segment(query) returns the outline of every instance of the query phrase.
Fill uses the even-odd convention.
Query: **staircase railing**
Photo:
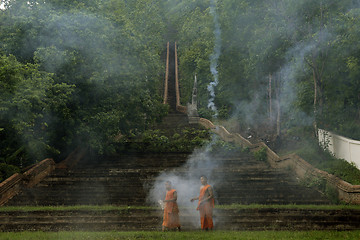
[[[16,173],[1,183],[0,184],[0,206],[3,205],[20,192],[22,188],[27,187],[33,187],[51,173],[55,168],[55,162],[51,159],[45,159],[35,165],[30,169],[23,174]]]
[[[165,76],[164,91],[164,95],[163,104],[167,104],[168,96],[168,86],[169,70],[169,42],[167,42],[167,46],[166,61],[166,67]]]
[[[71,168],[86,155],[87,152],[86,149],[81,148],[77,148],[64,160],[56,165],[52,158],[45,159],[40,162],[36,164],[23,174],[17,173],[13,175],[1,183],[0,184],[0,206],[1,206],[8,202],[12,198],[16,195],[24,188],[30,188],[35,186],[54,171],[56,167],[58,169],[67,168]]]
[[[179,85],[178,68],[178,62],[177,49],[177,45],[175,41],[175,81],[176,99],[176,109],[179,113],[180,112],[187,114],[187,107],[181,105],[180,100],[180,92]]]

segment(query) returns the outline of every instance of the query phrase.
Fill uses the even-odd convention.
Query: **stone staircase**
[[[270,168],[266,163],[258,161],[250,156],[240,158],[237,156],[230,156],[229,158],[221,159],[223,163],[220,168],[217,168],[211,178],[219,178],[224,179],[219,184],[214,186],[217,196],[217,201],[221,204],[280,204],[329,204],[329,201],[320,193],[312,189],[301,186],[296,178],[288,172],[283,170]]]
[[[85,157],[71,168],[57,168],[47,177],[33,188],[26,188],[8,202],[6,206],[63,206],[86,205],[148,206],[146,199],[150,188],[159,175],[165,171],[175,171],[181,176],[187,177],[188,170],[182,167],[188,160],[191,153],[128,153],[97,158]],[[294,175],[284,170],[273,169],[264,162],[257,161],[251,154],[238,152],[230,154],[220,153],[215,153],[210,156],[216,167],[206,170],[211,172],[210,182],[214,188],[217,205],[233,204],[329,204],[328,200],[320,193],[312,189],[300,185]],[[157,230],[161,229],[162,213],[160,209],[155,208],[135,209],[130,206],[128,210],[81,210],[19,211],[5,210],[0,212],[0,230],[7,231],[39,230],[46,231],[73,230],[98,230],[102,231],[115,230]],[[334,229],[343,230],[360,229],[360,210],[319,210],[270,208],[262,209],[252,208],[243,210],[231,209],[214,209],[215,229],[232,230],[297,230]],[[187,116],[176,111],[175,90],[173,67],[170,60],[169,97],[170,113],[157,128],[171,132],[175,132],[185,127],[189,127]],[[180,219],[184,230],[199,229],[199,219],[198,212],[191,208],[180,206]]]
[[[71,170],[57,169],[34,188],[25,189],[6,204],[10,206],[38,205],[117,205],[146,205],[146,197],[148,193],[147,186],[152,186],[157,176],[165,170],[170,171],[184,164],[188,158],[188,154],[165,153],[161,154],[128,154],[113,156],[95,160],[83,159]],[[216,156],[212,160],[218,166],[213,170],[212,178],[216,183],[214,187],[218,204],[311,204],[329,204],[328,200],[320,193],[310,188],[303,187],[287,172],[270,168],[267,164],[256,160],[248,154],[240,153],[234,155]],[[187,171],[183,169],[177,169],[177,174],[186,176]]]
[[[181,163],[186,161],[186,155],[182,154],[128,154],[97,159],[84,159],[77,164],[74,168],[67,170],[61,169],[57,169],[34,188],[28,189],[24,189],[22,193],[13,198],[8,204],[13,206],[32,205],[102,205],[108,204],[117,205],[145,205],[146,193],[144,187],[145,183],[153,178],[160,172],[168,167],[173,167]]]
[[[45,206],[102,205],[112,205],[147,206],[146,199],[148,192],[147,186],[151,185],[159,174],[164,171],[171,171],[175,169],[180,174],[186,175],[186,169],[179,167],[188,161],[188,154],[168,153],[166,154],[130,154],[106,157],[102,159],[91,159],[85,158],[72,169],[57,169],[34,188],[26,189],[7,204],[9,206],[41,205]],[[272,169],[265,163],[257,161],[250,155],[245,153],[211,156],[218,164],[212,173],[212,179],[222,177],[222,182],[213,185],[215,192],[217,206],[231,203],[246,204],[325,204],[329,203],[322,195],[314,190],[301,186],[289,173]],[[144,208],[126,207],[121,210],[84,210],[16,211],[2,211],[0,215],[1,231],[39,230],[44,231],[77,230],[95,230],[104,231],[119,230],[161,230],[162,212],[159,208]],[[228,230],[344,230],[360,229],[360,210],[317,210],[311,209],[261,208],[235,209],[214,209],[215,229]],[[192,230],[199,229],[199,219],[198,212],[193,208],[186,206],[180,206],[180,219],[184,230]]]

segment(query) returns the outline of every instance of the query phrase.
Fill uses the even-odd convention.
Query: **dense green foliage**
[[[76,146],[82,145],[91,147],[101,154],[115,151],[113,140],[125,135],[131,138],[133,131],[141,134],[167,113],[167,107],[161,104],[161,96],[164,73],[163,51],[167,41],[177,41],[178,47],[181,92],[183,105],[190,101],[192,86],[195,74],[198,81],[199,114],[210,119],[214,113],[207,108],[209,99],[208,86],[214,79],[209,67],[213,64],[215,47],[220,47],[220,55],[215,64],[219,75],[219,83],[215,89],[215,103],[219,112],[219,119],[235,118],[243,128],[252,127],[268,128],[271,135],[281,135],[289,129],[306,126],[321,127],[360,140],[360,45],[359,40],[360,6],[356,1],[262,0],[141,0],[137,1],[115,0],[53,0],[41,1],[9,0],[0,2],[5,6],[0,11],[0,140],[1,145],[0,162],[21,167],[49,157],[60,159]],[[159,137],[158,141],[171,142],[157,133],[146,132],[141,136],[146,140]],[[216,32],[215,15],[221,31]]]
[[[3,181],[11,176],[15,173],[19,172],[21,170],[16,166],[4,163],[0,163],[0,182]]]
[[[57,139],[49,129],[58,127],[51,121],[52,116],[62,116],[63,121],[68,120],[69,111],[67,107],[68,102],[73,90],[73,85],[62,83],[56,83],[53,79],[52,74],[40,71],[38,65],[29,63],[25,64],[18,62],[14,55],[0,57],[0,76],[1,80],[0,99],[0,120],[2,131],[0,131],[2,148],[0,158],[2,162],[19,166],[26,166],[30,164],[32,159],[40,159],[44,157],[43,153],[58,153],[53,144]]]
[[[264,147],[263,147],[258,150],[254,152],[254,156],[256,160],[257,159],[259,161],[266,162],[267,158],[267,149]]]
[[[360,139],[360,87],[359,74],[360,54],[358,41],[359,37],[360,6],[357,2],[349,0],[344,1],[324,0],[319,1],[297,0],[281,0],[261,1],[239,0],[197,1],[188,0],[184,1],[172,1],[171,12],[168,18],[178,31],[177,35],[180,59],[180,81],[184,103],[189,102],[194,75],[197,74],[199,98],[200,115],[209,119],[213,115],[207,108],[209,96],[207,87],[214,77],[210,74],[211,59],[215,42],[213,17],[210,11],[210,2],[215,2],[221,28],[221,53],[217,68],[219,72],[219,84],[216,88],[215,102],[219,110],[219,118],[235,118],[238,122],[243,133],[248,128],[254,129],[262,138],[269,139],[275,150],[283,151],[288,140],[286,135],[290,131],[298,129],[313,133],[302,137],[309,139],[314,137],[314,130],[318,127],[326,129],[354,139]],[[358,184],[359,172],[356,167],[344,161],[338,161],[320,151],[315,137],[314,141],[304,142],[293,141],[294,147],[304,158],[315,166],[345,179],[354,184]],[[255,154],[261,159],[261,151]],[[298,134],[290,137],[300,138]]]
[[[210,134],[208,130],[201,129],[187,128],[183,128],[177,132],[169,134],[169,132],[164,130],[145,130],[147,131],[127,135],[117,141],[117,147],[118,151],[149,152],[192,152],[196,148],[202,147],[208,143],[210,139]]]
[[[341,133],[360,140],[360,95],[359,66],[360,62],[359,47],[359,35],[360,5],[350,0],[343,1],[325,0],[318,1],[296,0],[251,1],[247,0],[215,0],[221,28],[221,54],[218,65],[220,79],[216,91],[215,102],[219,110],[219,117],[236,117],[244,126],[263,126],[270,121],[270,128],[274,130],[281,127],[278,134],[284,129],[296,126],[313,125]],[[195,1],[187,0],[185,1],[172,1],[169,19],[177,29],[180,60],[182,94],[185,102],[189,101],[194,74],[197,74],[199,87],[200,113],[207,117],[211,116],[206,109],[208,99],[207,86],[212,80],[210,72],[210,59],[214,46],[214,26],[209,8],[210,0]],[[277,118],[281,124],[275,127]]]
[[[213,154],[230,154],[242,152],[248,152],[250,151],[234,143],[225,142],[216,135],[210,133],[209,129],[198,129],[189,127],[185,127],[174,131],[155,129],[156,130],[151,129],[136,133],[131,133],[116,140],[113,143],[115,149],[120,152],[151,152],[155,153],[168,152],[192,152],[196,149],[202,149]]]
[[[328,152],[324,152],[321,148],[317,146],[315,142],[309,143],[304,142],[300,148],[295,151],[308,162],[317,168],[323,170],[340,178],[352,184],[356,185],[360,185],[360,172],[355,165],[344,160],[337,159]]]
[[[344,180],[352,184],[356,185],[360,184],[360,172],[355,165],[344,160],[335,158],[332,154],[327,151],[324,151],[318,144],[316,139],[311,138],[311,130],[309,126],[306,131],[303,127],[299,128],[294,128],[287,132],[283,137],[281,151],[278,152],[279,155],[286,155],[290,153],[295,153],[301,157],[313,166],[319,169],[335,175]],[[321,187],[325,192],[326,188],[325,182],[320,183]],[[310,180],[311,184],[316,183],[312,180]],[[308,183],[305,184],[309,185]]]
[[[73,1],[54,0],[44,1],[28,1],[4,1],[6,8],[0,11],[0,127],[1,143],[0,162],[22,166],[26,166],[47,157],[61,158],[76,146],[80,145],[93,147],[98,153],[113,151],[108,141],[114,136],[127,133],[132,129],[143,130],[166,114],[167,108],[161,104],[160,91],[163,79],[164,65],[161,58],[165,43],[163,37],[165,29],[162,4],[153,0],[130,1],[107,0]]]
[[[224,231],[202,232],[198,231],[184,232],[165,232],[165,233],[153,231],[154,232],[148,232],[142,231],[144,232],[58,232],[54,233],[38,232],[3,233],[0,233],[0,237],[5,240],[7,239],[11,240],[24,239],[32,240],[43,239],[55,239],[59,240],[64,239],[101,239],[105,240],[130,239],[189,239],[200,240],[205,238],[210,240],[213,239],[225,239],[262,240],[280,240],[284,239],[289,240],[302,240],[325,239],[331,240],[334,239],[341,239],[345,240],[350,239],[357,239],[360,231],[299,231],[295,232],[291,231],[258,231],[254,232],[248,231]]]

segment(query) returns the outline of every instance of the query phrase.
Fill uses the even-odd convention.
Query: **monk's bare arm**
[[[209,195],[208,199],[210,199],[214,198],[214,195],[212,187],[209,187],[208,190]]]
[[[208,197],[206,197],[203,199],[202,199],[201,203],[205,202],[213,198],[214,198],[213,191],[213,190],[211,186],[206,190],[207,196]]]
[[[195,197],[190,200],[192,202],[196,200],[199,200],[199,197]],[[202,187],[201,185],[200,190],[201,192]]]
[[[195,197],[190,200],[192,202],[196,200],[199,200],[199,197]]]
[[[176,202],[177,200],[177,193],[176,190],[173,194],[173,199],[167,200],[162,201],[164,202]]]

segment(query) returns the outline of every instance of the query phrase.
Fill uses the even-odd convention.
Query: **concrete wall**
[[[343,159],[351,163],[355,163],[356,167],[360,169],[360,141],[356,141],[339,135],[333,133],[319,128],[318,133],[319,143],[326,149],[330,151],[336,158]]]

